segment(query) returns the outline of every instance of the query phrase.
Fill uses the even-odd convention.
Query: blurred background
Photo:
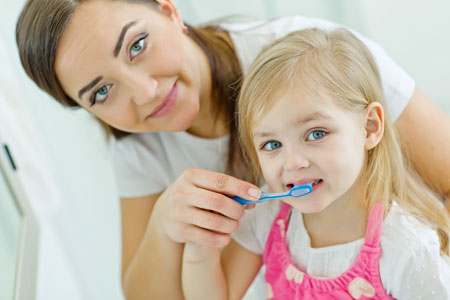
[[[86,112],[64,109],[42,92],[26,77],[19,62],[14,35],[16,19],[25,1],[0,0],[0,142],[8,147],[16,165],[16,172],[3,148],[0,171],[0,299],[13,299],[14,286],[29,290],[28,297],[45,300],[57,300],[123,299],[120,284],[120,205],[114,183],[110,161],[110,147],[99,125]],[[195,25],[225,17],[238,17],[242,19],[268,19],[293,14],[327,19],[350,27],[382,45],[390,56],[414,78],[418,87],[437,105],[450,115],[450,2],[446,0],[399,0],[395,1],[381,0],[258,0],[237,1],[174,0],[186,22]],[[39,240],[27,244],[27,251],[36,253],[32,261],[23,261],[21,249],[26,243],[22,237],[26,226],[39,229]],[[36,275],[25,285],[21,279],[27,271]],[[23,223],[26,214],[34,219],[36,223]]]

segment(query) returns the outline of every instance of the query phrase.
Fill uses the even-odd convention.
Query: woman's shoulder
[[[162,139],[160,133],[156,132],[149,132],[147,133],[133,133],[119,139],[115,139],[114,143],[114,149],[118,149],[120,150],[125,149],[129,150],[138,148],[143,147],[158,147],[161,143]]]
[[[316,27],[324,29],[330,29],[342,26],[327,20],[296,15],[292,15],[266,20],[249,20],[244,22],[228,21],[220,23],[220,27],[224,28],[232,34],[241,35],[245,36],[258,34],[260,35],[275,34],[281,37],[290,32],[297,30]]]
[[[182,145],[187,147],[198,144],[198,138],[192,136],[185,132],[147,132],[143,133],[134,133],[115,141],[113,148],[117,156],[125,155],[129,157],[131,155],[135,155],[139,157],[145,157],[167,155],[173,152],[182,151]],[[196,141],[192,141],[192,139],[197,139]]]

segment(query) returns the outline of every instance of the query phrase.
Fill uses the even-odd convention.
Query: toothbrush
[[[268,193],[262,192],[260,197],[257,201],[253,201],[242,198],[237,196],[231,197],[234,200],[244,205],[247,204],[251,204],[260,203],[268,200],[269,199],[274,199],[288,197],[299,197],[303,196],[312,192],[312,187],[309,185],[299,185],[301,186],[296,186],[291,189],[291,190],[287,192],[277,193]]]

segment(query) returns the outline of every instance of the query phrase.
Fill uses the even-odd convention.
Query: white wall
[[[7,96],[7,104],[17,108],[15,117],[17,121],[15,129],[19,131],[21,136],[16,136],[17,142],[10,145],[19,167],[30,167],[24,170],[29,176],[27,191],[41,225],[41,241],[39,249],[39,262],[37,292],[37,300],[93,300],[104,299],[119,300],[123,299],[120,284],[120,220],[119,201],[114,184],[110,162],[109,149],[104,135],[97,123],[84,111],[73,112],[63,108],[38,89],[25,75],[20,64],[15,44],[14,31],[16,17],[25,1],[21,0],[12,1],[0,0],[0,50],[0,63],[1,69],[0,96]],[[35,138],[39,140],[44,152],[33,151],[34,144],[26,140]],[[53,183],[53,192],[48,192],[42,183],[44,178]],[[19,144],[23,144],[30,149],[23,156]],[[21,119],[29,124],[28,128],[21,128]],[[5,104],[0,101],[0,109],[5,109]],[[0,126],[5,126],[5,120],[0,119]]]
[[[280,16],[297,14],[307,16],[325,18],[352,28],[381,44],[390,56],[414,78],[418,87],[436,104],[450,114],[450,43],[450,0],[432,0],[428,1],[418,0],[300,0],[259,0],[241,1],[237,0],[221,1],[195,0],[173,0],[180,8],[183,17],[190,23],[199,24],[217,18],[229,16],[248,16],[258,18],[272,18]]]
[[[0,37],[6,42],[8,54],[0,57],[0,65],[9,64],[13,69],[10,74],[2,74],[7,81],[0,88],[8,87],[12,81],[17,82],[20,91],[9,93],[8,101],[24,101],[28,107],[37,131],[50,163],[46,164],[46,169],[58,190],[56,202],[52,204],[44,199],[38,199],[40,204],[38,217],[43,224],[38,287],[38,299],[46,300],[67,299],[81,300],[98,299],[122,299],[119,282],[120,260],[120,246],[119,205],[112,176],[107,145],[99,127],[87,114],[81,111],[76,113],[63,109],[35,87],[22,71],[16,52],[14,36],[14,23],[24,0],[9,1],[0,0]],[[219,1],[197,0],[175,0],[185,18],[193,25],[226,15],[246,15],[258,18],[269,18],[290,14],[298,14],[321,17],[345,24],[363,33],[383,45],[389,54],[415,78],[419,87],[437,104],[450,113],[450,26],[447,14],[450,10],[450,2],[446,0],[413,1],[401,0],[392,1],[382,0],[375,1],[363,0],[279,0],[275,1],[239,0]],[[19,112],[17,118],[24,117]]]

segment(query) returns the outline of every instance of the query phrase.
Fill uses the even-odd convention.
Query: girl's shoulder
[[[401,251],[404,251],[405,247],[409,249],[420,250],[418,249],[428,248],[432,245],[439,247],[439,238],[435,230],[428,225],[422,222],[404,210],[395,203],[394,203],[385,220],[384,220],[381,239],[382,246],[386,247],[397,248]]]
[[[382,254],[380,258],[380,274],[384,287],[388,293],[399,299],[450,299],[450,286],[447,285],[450,280],[450,259],[447,255],[443,255],[440,250],[440,245],[438,236],[435,230],[413,217],[396,205],[394,205],[384,221],[382,230],[381,243]]]

